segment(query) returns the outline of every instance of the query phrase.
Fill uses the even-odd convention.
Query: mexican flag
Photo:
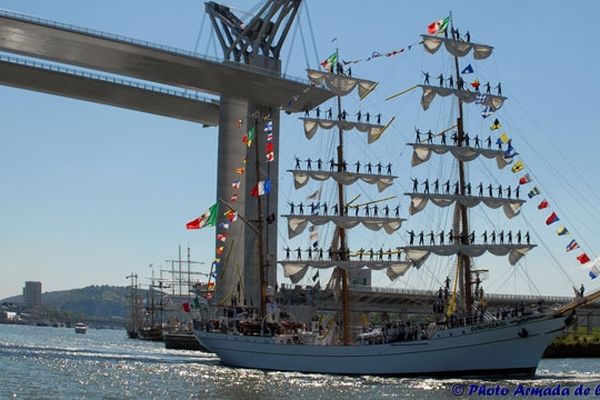
[[[253,127],[249,129],[248,134],[243,136],[242,138],[242,142],[248,146],[246,147],[251,147],[253,141],[255,136],[255,127]]]
[[[210,227],[215,226],[218,214],[218,203],[216,203],[212,206],[204,213],[199,217],[191,221],[186,224],[186,229],[199,229],[206,226]]]
[[[323,68],[327,70],[330,70],[332,66],[333,66],[337,65],[338,59],[338,55],[337,50],[336,52],[332,54],[326,59],[320,63]]]
[[[429,25],[428,26],[428,33],[432,35],[437,35],[437,34],[445,32],[448,27],[450,20],[450,16],[444,18],[437,21],[433,22]]]

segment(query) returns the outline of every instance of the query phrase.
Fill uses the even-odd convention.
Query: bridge
[[[329,90],[311,85],[309,81],[281,74],[280,51],[300,6],[302,0],[268,0],[247,23],[242,23],[228,7],[211,2],[206,3],[206,9],[223,50],[224,58],[217,58],[171,47],[13,12],[0,10],[0,50],[11,54],[0,59],[0,84],[150,113],[218,127],[217,199],[229,199],[232,181],[239,178],[233,166],[246,158],[249,165],[259,164],[257,169],[247,168],[241,187],[250,188],[267,177],[256,175],[261,171],[269,171],[272,195],[266,199],[268,212],[278,215],[278,160],[267,165],[265,158],[250,154],[240,144],[240,138],[250,123],[257,124],[260,118],[270,118],[273,124],[272,143],[276,148],[279,143],[279,115],[281,110],[290,113],[314,108],[335,95]],[[258,232],[240,223],[231,226],[229,235],[237,238],[224,243],[223,262],[236,268],[218,268],[217,301],[236,288],[241,277],[246,296],[258,303],[260,283],[256,267],[258,255],[254,244],[258,242]],[[268,224],[263,233],[263,241],[267,243],[268,283],[274,285],[276,280],[277,224]],[[258,221],[260,216],[255,201],[246,201],[248,190],[239,191],[235,208],[249,220]],[[257,136],[256,145],[264,148],[265,142],[262,134]],[[218,223],[225,222],[225,217],[220,213]]]
[[[439,299],[438,291],[411,289],[378,287],[355,285],[350,285],[350,299],[352,311],[358,313],[396,313],[404,316],[419,315],[431,315],[433,306]],[[319,309],[326,310],[339,310],[340,302],[335,296],[332,290],[321,290],[314,292],[310,288],[297,285],[282,284],[280,289],[281,295],[280,300],[285,304],[293,305],[294,312],[314,316],[315,304],[319,304]],[[542,304],[546,306],[562,306],[572,302],[574,297],[563,296],[523,295],[485,293],[484,297],[488,305],[488,310],[505,309],[513,309],[518,305],[523,304],[527,306]],[[585,326],[589,333],[595,327],[600,327],[600,301],[596,301],[583,308],[577,310],[577,317],[575,326]]]
[[[25,59],[26,58],[0,55],[0,84],[17,88],[33,90],[40,92],[134,110],[202,124],[206,126],[217,126],[219,119],[219,100],[201,96],[196,92],[160,86],[98,73],[89,72],[58,65]]]
[[[77,26],[48,20],[8,11],[0,10],[0,49],[15,54],[119,75],[132,78],[215,95],[244,99],[260,105],[296,112],[313,107],[332,97],[334,93],[313,86],[306,80],[286,75],[280,75],[269,69],[225,60],[171,47]],[[45,92],[42,82],[28,69],[23,69],[20,88]],[[81,90],[89,89],[86,100],[122,107],[119,103],[110,103],[99,97],[91,81],[85,81],[91,85],[81,85]],[[61,87],[67,88],[73,75],[57,68],[53,77]],[[218,121],[210,113],[218,110],[218,102],[215,109],[207,108],[207,115],[199,114],[198,118],[204,118],[212,123],[205,125],[217,125]],[[70,89],[57,94],[71,97]],[[153,108],[157,107],[161,103],[154,103]]]

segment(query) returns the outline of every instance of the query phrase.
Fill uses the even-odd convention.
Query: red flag
[[[582,264],[585,264],[591,261],[589,257],[588,257],[586,253],[582,253],[582,254],[576,257],[578,261]]]
[[[188,303],[183,303],[182,306],[184,312],[189,313],[191,311],[190,304]]]
[[[531,182],[531,176],[528,174],[526,174],[519,179],[519,183],[520,185],[524,185],[530,182]]]
[[[200,229],[200,225],[201,217],[199,217],[191,221],[186,224],[186,229]]]
[[[222,255],[224,250],[224,246],[221,246],[216,249],[216,254],[218,255]]]
[[[428,26],[428,33],[431,34],[435,34],[437,32],[438,22],[437,20],[436,22],[434,22],[429,25]]]
[[[270,162],[274,161],[274,152],[270,152],[266,154],[266,158],[268,162]]]
[[[237,220],[237,212],[236,212],[232,210],[228,210],[228,211],[224,213],[224,215],[228,220],[229,222],[233,222]]]
[[[217,234],[216,239],[217,237],[217,240],[224,242],[226,241],[226,236],[228,235],[224,234]]]
[[[258,183],[251,189],[250,194],[252,196],[258,197],[259,195],[259,190]]]
[[[546,225],[549,225],[555,222],[559,221],[559,218],[555,212],[551,212],[553,213],[548,217],[546,221]]]
[[[274,146],[272,142],[268,142],[265,146],[265,153],[273,152],[274,150]]]
[[[545,200],[542,200],[538,206],[538,209],[544,209],[548,207],[549,205],[548,201],[544,199]]]

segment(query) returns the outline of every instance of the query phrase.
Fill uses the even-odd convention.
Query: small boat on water
[[[208,352],[209,350],[205,347],[200,344],[194,335],[195,334],[191,331],[169,331],[165,332],[163,336],[165,344],[165,348],[169,349],[201,351]]]
[[[142,340],[155,341],[163,341],[163,331],[162,326],[151,326],[143,327],[139,330],[138,335],[138,339]]]
[[[75,333],[80,334],[86,334],[87,330],[87,325],[83,323],[76,323],[75,328]]]

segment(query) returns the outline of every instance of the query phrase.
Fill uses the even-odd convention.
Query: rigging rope
[[[299,23],[296,23],[293,30],[291,39],[287,58],[284,69],[284,74],[288,74],[288,69],[290,65],[290,61],[295,42],[296,38],[299,28]]]
[[[593,251],[593,247],[585,240],[585,235],[581,235],[579,231],[575,228],[572,228],[577,225],[571,224],[570,220],[567,216],[571,214],[564,213],[562,209],[555,200],[553,196],[542,186],[544,189],[544,194],[553,202],[552,207],[558,211],[561,215],[561,219],[567,222],[571,229],[578,237],[583,244],[589,249],[591,254],[596,258],[595,252]],[[533,150],[541,159],[548,168],[553,171],[555,175],[562,179],[569,186],[571,186],[575,193],[577,190],[553,165],[549,162],[544,159],[535,148],[530,143],[524,136],[523,139]],[[528,164],[527,169],[535,177],[531,167]],[[592,206],[591,204],[592,209],[597,212],[599,211]],[[577,202],[578,196],[574,196]]]
[[[200,40],[203,30],[207,15],[206,11],[205,13],[204,11],[200,26],[197,36],[194,48],[194,52],[197,53],[200,44]]]
[[[306,68],[309,69],[310,67],[309,59],[305,41],[301,22],[301,14],[302,8],[300,8],[298,18],[298,23],[302,45],[304,56],[305,56]]]
[[[542,242],[541,240],[540,245],[543,246],[547,253],[555,264],[557,265],[559,269],[565,276],[569,282],[574,286],[574,282],[558,260],[550,250],[543,240]],[[523,215],[522,216],[527,226],[531,229],[535,231],[535,230],[527,218]]]
[[[309,29],[313,46],[314,53],[315,57],[315,65],[318,66],[320,62],[320,59],[318,54],[316,41],[315,38],[309,11],[309,6],[308,8],[307,2],[303,2],[306,12]]]

